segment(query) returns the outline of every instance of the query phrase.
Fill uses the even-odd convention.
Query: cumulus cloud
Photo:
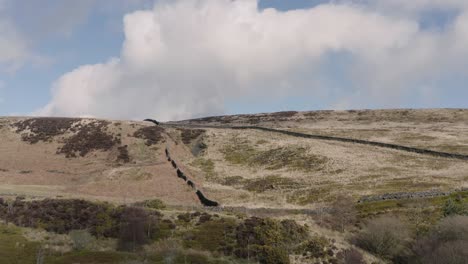
[[[417,19],[408,15],[397,15],[380,6],[363,2],[347,1],[339,4],[327,3],[307,9],[281,12],[274,9],[259,10],[257,0],[187,0],[182,1],[165,1],[156,5],[153,9],[134,12],[125,16],[124,21],[125,40],[119,58],[112,58],[101,64],[82,66],[60,77],[53,85],[51,102],[35,113],[41,115],[80,116],[90,116],[125,119],[136,119],[150,116],[165,120],[224,113],[226,101],[242,97],[261,97],[261,101],[276,96],[308,94],[314,93],[326,96],[328,88],[319,80],[338,78],[344,79],[342,97],[335,100],[336,105],[355,105],[368,100],[380,102],[384,106],[398,106],[399,99],[412,89],[423,93],[428,81],[433,82],[443,77],[445,71],[462,71],[468,50],[468,14],[462,5],[453,5],[461,11],[447,29],[442,31],[423,30]],[[343,74],[339,77],[333,70],[323,71],[323,65],[332,56],[345,56],[349,58],[343,66]],[[421,5],[439,2],[418,0]],[[452,0],[453,4],[463,2]],[[315,97],[310,100],[322,100]]]

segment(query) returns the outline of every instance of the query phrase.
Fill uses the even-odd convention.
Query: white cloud
[[[120,57],[103,64],[82,66],[60,78],[53,86],[51,102],[36,113],[43,115],[83,116],[88,115],[117,118],[141,118],[150,116],[165,120],[223,113],[225,100],[243,96],[271,96],[316,91],[321,94],[326,87],[309,86],[320,78],[339,78],[331,72],[325,77],[320,72],[324,58],[333,53],[347,53],[352,59],[345,69],[350,79],[349,89],[355,89],[352,93],[366,96],[368,100],[381,101],[383,105],[398,105],[399,97],[413,87],[425,86],[426,77],[432,80],[445,71],[455,71],[465,64],[468,48],[468,32],[467,13],[462,13],[445,32],[422,31],[417,20],[409,16],[395,16],[371,5],[341,4],[324,4],[309,9],[283,12],[272,9],[258,10],[256,0],[187,0],[183,1],[167,1],[156,5],[153,10],[138,11],[125,16],[124,23],[125,40]],[[336,98],[337,104],[352,105],[352,98]]]
[[[7,20],[2,18],[0,12],[0,72],[5,71],[12,72],[19,68],[25,60],[29,55],[29,51],[25,39],[17,31],[13,25]]]
[[[0,81],[0,104],[4,102],[4,99],[2,93],[5,86],[5,84],[1,79]],[[0,2],[0,7],[1,5],[1,0]]]

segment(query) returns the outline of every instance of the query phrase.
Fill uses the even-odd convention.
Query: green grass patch
[[[185,247],[209,251],[214,252],[228,252],[232,251],[236,241],[235,242],[234,232],[237,225],[236,221],[233,219],[219,219],[215,220],[208,221],[197,226],[194,230],[190,231],[186,234],[187,239],[185,241]]]
[[[207,178],[212,180],[216,178],[217,175],[214,168],[214,162],[210,159],[198,158],[194,161],[193,161],[191,165],[199,168],[202,170]]]
[[[288,178],[281,177],[276,175],[271,175],[263,178],[255,179],[249,179],[244,181],[244,188],[249,191],[254,192],[264,192],[270,190],[297,188],[300,184],[296,181],[292,179]]]
[[[105,264],[124,263],[129,261],[142,260],[137,254],[124,252],[112,251],[94,252],[96,251],[75,251],[67,253],[60,255],[45,256],[44,263],[53,264],[64,264],[75,263],[98,264]]]
[[[307,172],[322,170],[328,161],[328,158],[318,155],[309,154],[307,149],[302,147],[296,146],[281,147],[265,150],[260,150],[253,147],[249,141],[234,138],[232,143],[221,150],[224,155],[225,160],[232,164],[254,167],[263,167],[269,170],[276,170],[284,168],[294,171],[298,170]]]
[[[434,222],[443,216],[443,210],[448,200],[452,200],[463,206],[467,206],[468,202],[468,191],[460,191],[452,193],[448,196],[443,196],[428,198],[397,200],[390,200],[370,202],[365,202],[357,205],[356,207],[361,218],[365,218],[376,215],[389,212],[396,213],[398,212],[404,214],[410,215],[421,208],[422,208],[426,215],[426,218],[435,220],[429,222]]]
[[[387,181],[375,187],[378,190],[384,192],[398,192],[403,190],[407,192],[412,192],[428,190],[428,189],[444,187],[445,186],[437,183],[427,182],[417,182],[409,178],[403,178],[401,179],[393,179],[389,181]]]
[[[245,179],[241,176],[229,176],[225,178],[224,178],[222,182],[223,185],[232,186],[238,186],[242,185],[245,181]]]
[[[318,202],[328,202],[332,200],[331,192],[334,187],[332,186],[327,186],[325,187],[316,188],[308,189],[304,189],[295,191],[292,193],[287,195],[287,202],[289,203],[301,205],[305,205]]]
[[[4,224],[0,224],[0,263],[18,264],[27,263],[27,264],[36,262],[36,255],[40,247],[40,244],[36,242],[31,242],[27,241],[21,233],[20,229],[12,226],[8,226]]]

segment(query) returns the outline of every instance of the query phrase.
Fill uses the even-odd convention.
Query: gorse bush
[[[18,226],[37,228],[42,228],[48,231],[64,234],[74,230],[87,230],[93,235],[99,237],[111,237],[116,238],[120,237],[122,224],[132,223],[131,212],[138,210],[143,211],[152,221],[152,229],[156,228],[156,224],[161,222],[157,221],[161,216],[160,212],[154,211],[146,212],[142,209],[133,209],[129,207],[122,206],[116,207],[106,203],[94,203],[82,200],[55,200],[45,199],[47,200],[25,202],[18,200],[8,203],[4,201],[0,200],[0,218],[7,222],[11,222]]]
[[[288,250],[292,250],[293,247],[307,238],[307,230],[303,227],[298,225],[293,221],[284,221],[280,222],[269,219],[264,219],[253,217],[246,220],[236,228],[237,249],[235,251],[236,256],[243,258],[249,258],[256,259],[261,263],[289,263]],[[279,260],[283,262],[275,262]]]
[[[443,216],[460,215],[468,215],[468,209],[467,205],[463,203],[461,199],[450,199],[452,198],[448,199],[444,205],[443,210]]]

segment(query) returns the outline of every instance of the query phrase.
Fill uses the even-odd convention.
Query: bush
[[[69,233],[69,235],[73,243],[73,246],[75,250],[79,250],[90,249],[90,245],[94,240],[94,238],[88,231],[84,230],[74,230]]]
[[[444,205],[443,210],[443,214],[444,216],[459,215],[468,215],[468,211],[465,205],[458,199],[448,199]]]
[[[357,211],[354,204],[353,199],[349,196],[341,195],[340,194],[332,205],[332,209],[330,213],[330,217],[327,219],[333,229],[344,233],[346,225],[347,226],[356,224],[357,218]]]
[[[133,207],[125,208],[121,216],[120,229],[119,245],[119,249],[129,251],[135,251],[145,244],[149,242],[149,237],[151,237],[151,226],[156,227],[156,225],[151,225],[151,220],[147,212],[140,208]]]
[[[283,264],[290,263],[289,256],[285,249],[277,247],[267,246],[260,246],[255,250],[257,253],[257,258],[260,264]]]
[[[369,221],[358,234],[354,237],[353,242],[358,246],[383,258],[390,259],[403,255],[407,248],[407,244],[410,237],[409,231],[406,225],[397,218],[393,217],[383,216]]]
[[[166,204],[162,201],[158,199],[153,199],[151,200],[146,200],[142,202],[135,203],[135,206],[142,206],[148,208],[159,210],[165,209],[166,208]]]
[[[347,249],[338,253],[337,256],[339,263],[346,264],[366,264],[362,255],[359,251],[353,248],[349,248],[351,249]]]
[[[134,132],[133,137],[142,139],[146,140],[144,145],[150,146],[155,145],[164,140],[164,138],[162,134],[165,130],[161,127],[157,126],[149,126],[141,128]]]
[[[465,263],[468,258],[468,216],[453,216],[444,219],[426,236],[419,239],[416,242],[413,248],[415,254],[416,262],[432,264],[441,263]]]
[[[269,219],[264,219],[253,217],[246,220],[236,228],[236,233],[237,247],[235,251],[235,255],[242,258],[255,258],[261,263],[289,263],[289,256],[287,250],[291,248],[301,240],[307,236],[305,232],[300,235],[296,235],[289,238],[287,234],[296,234],[304,231],[297,228],[296,224],[288,221],[283,221],[282,223]],[[284,261],[282,262],[273,262],[277,260]]]
[[[304,244],[303,245],[301,251],[307,256],[314,258],[322,258],[326,256],[327,254],[327,248],[330,245],[329,240],[324,237],[318,236],[314,236]]]

